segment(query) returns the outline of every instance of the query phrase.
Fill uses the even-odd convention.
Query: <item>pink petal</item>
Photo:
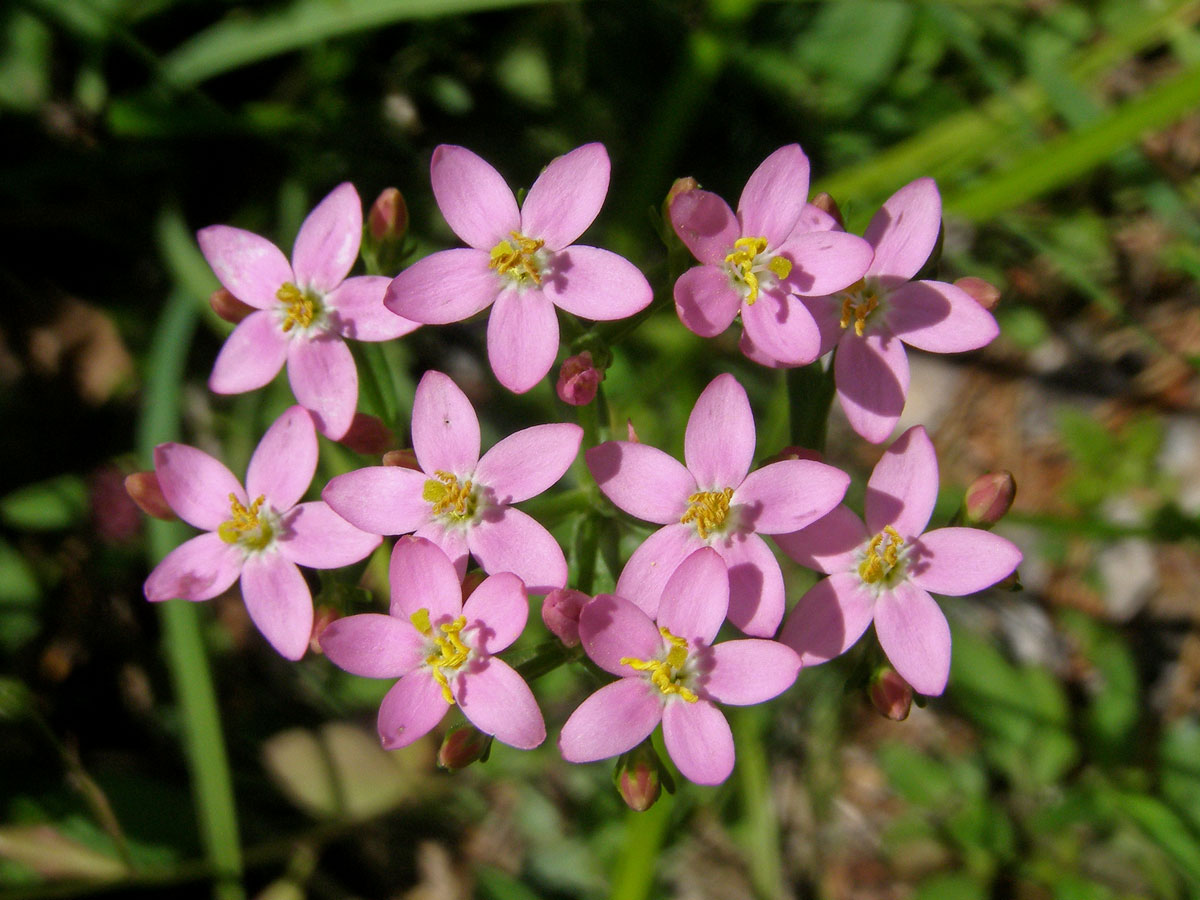
[[[809,311],[797,297],[778,290],[761,292],[755,304],[742,304],[743,327],[759,352],[787,367],[806,365],[816,359],[821,349],[821,336]]]
[[[718,376],[708,385],[697,400],[689,417],[685,435],[684,455],[687,467],[693,475],[700,490],[721,490],[727,487],[737,488],[745,478],[753,459],[756,438],[753,414],[745,390],[732,375],[726,373]]]
[[[438,724],[450,708],[443,695],[442,688],[433,678],[428,669],[421,668],[404,675],[388,692],[381,703],[377,721],[377,729],[384,749],[393,750],[407,746],[424,736]]]
[[[801,302],[811,315],[820,335],[820,355],[824,356],[836,346],[841,338],[844,330],[841,326],[842,301],[836,297],[824,296],[822,297],[801,297]]]
[[[841,655],[858,640],[872,621],[874,606],[874,595],[865,587],[857,572],[841,572],[820,581],[801,597],[783,625],[779,639],[798,653],[803,666],[820,664]]]
[[[489,576],[472,592],[463,606],[462,615],[466,617],[471,646],[489,655],[502,651],[518,638],[526,625],[529,609],[525,586],[517,576],[507,572]]]
[[[739,348],[748,359],[769,368],[785,368],[786,366],[757,347],[748,332],[744,330],[739,339]]]
[[[674,287],[674,297],[678,316],[685,327],[701,337],[714,337],[727,330],[741,308],[741,295],[732,287],[729,276],[723,269],[715,265],[701,265],[689,269],[678,278]]]
[[[530,593],[545,594],[566,584],[568,572],[563,552],[551,534],[538,522],[526,514],[515,509],[506,507],[491,510],[467,532],[467,541],[471,552],[484,570],[491,574],[499,572],[512,572],[524,581]]]
[[[887,296],[885,318],[888,328],[905,343],[929,352],[943,353],[960,352],[977,349],[991,342],[1000,333],[994,317],[967,293],[954,285],[936,281],[918,281],[902,285]]]
[[[303,656],[309,645],[313,628],[313,608],[311,594],[303,576],[295,564],[277,553],[265,552],[247,557],[241,575],[241,588],[248,615],[268,643],[287,659],[298,660]]]
[[[363,531],[348,522],[329,507],[325,502],[315,501],[297,505],[284,519],[287,534],[279,538],[278,551],[295,563],[312,568],[329,569],[350,565],[364,559],[381,544],[381,536]]]
[[[610,163],[605,147],[599,143],[590,143],[577,148],[551,161],[531,186],[521,208],[521,232],[530,238],[544,240],[548,250],[559,250],[574,242],[591,224],[599,213],[609,187]]]
[[[703,190],[692,190],[677,195],[671,203],[669,212],[672,225],[679,238],[702,264],[721,266],[741,235],[739,223],[727,203],[717,195]]]
[[[243,504],[249,502],[246,494],[237,478],[220,462],[206,453],[191,446],[174,443],[157,445],[154,451],[155,473],[168,505],[187,523],[204,530],[214,531],[232,515],[230,494]]]
[[[428,477],[439,470],[463,477],[470,477],[479,459],[480,443],[480,430],[477,416],[468,398],[446,374],[432,370],[426,372],[419,382],[414,395],[412,419],[413,447],[419,463]]]
[[[729,599],[729,578],[726,564],[717,552],[708,547],[702,547],[691,554],[678,566],[667,581],[659,605],[657,622],[677,636],[685,638],[693,648],[699,644],[710,645],[717,634],[727,615]]]
[[[735,759],[733,738],[725,716],[713,705],[704,699],[693,703],[682,701],[668,703],[663,712],[663,738],[668,753],[682,775],[697,784],[714,785],[725,781],[732,772]]]
[[[655,624],[647,614],[630,601],[619,595],[602,594],[585,604],[580,613],[579,626],[580,641],[589,658],[604,670],[619,676],[633,676],[630,667],[620,662],[623,657],[646,660],[659,657],[663,648],[663,639]]]
[[[880,279],[886,286],[908,281],[922,268],[935,246],[941,225],[941,201],[935,182],[930,178],[919,178],[895,192],[872,219],[864,235],[865,239],[874,247],[874,259],[867,271],[868,276]]]
[[[268,240],[250,232],[224,225],[214,225],[198,231],[197,238],[202,253],[223,286],[238,299],[260,310],[270,309],[278,305],[277,291],[286,283],[295,281],[292,269],[283,253]]]
[[[705,545],[692,526],[676,523],[666,525],[651,535],[633,552],[621,573],[615,589],[616,594],[629,600],[653,618],[657,616],[660,600],[667,581],[679,564],[693,551]]]
[[[321,649],[334,665],[354,675],[372,678],[398,678],[422,664],[429,651],[429,641],[410,622],[387,615],[368,613],[338,619],[328,625],[320,636]]]
[[[447,222],[456,235],[473,248],[489,251],[498,243],[520,229],[521,221],[515,198],[502,177],[492,166],[471,151],[459,146],[441,145],[435,149],[431,162],[431,182],[436,201]]]
[[[473,664],[471,670],[460,674],[452,683],[453,693],[465,717],[483,733],[493,735],[501,742],[520,749],[532,749],[544,741],[546,734],[544,721],[530,688],[517,672],[499,659],[490,658]]]
[[[845,506],[838,506],[808,527],[792,533],[775,535],[775,541],[788,557],[805,567],[827,574],[848,571],[858,566],[857,550],[871,536],[860,518]]]
[[[714,547],[726,562],[730,580],[729,621],[746,634],[757,637],[770,637],[776,633],[785,610],[785,600],[783,578],[778,563],[766,542],[755,533],[737,535],[732,539],[715,543]]]
[[[787,239],[807,202],[810,170],[808,159],[796,143],[779,148],[767,157],[751,175],[744,188],[738,203],[738,217],[741,223],[741,235],[767,238],[769,247],[777,247]]]
[[[330,292],[343,281],[357,259],[363,231],[362,203],[352,183],[344,182],[332,190],[309,214],[301,225],[293,249],[293,265],[297,286],[302,289],[311,288],[322,293]]]
[[[289,341],[281,331],[276,313],[272,310],[260,310],[251,314],[237,325],[227,338],[215,362],[208,384],[213,393],[228,394],[241,393],[259,388],[269,383],[279,371],[287,357]]]
[[[923,532],[932,514],[937,497],[939,480],[936,452],[923,426],[914,426],[901,435],[885,452],[876,465],[868,482],[864,504],[866,526],[872,535],[889,525],[896,529],[907,542],[915,538]]]
[[[406,620],[423,608],[428,614],[430,622],[434,626],[455,620],[462,612],[461,580],[451,561],[435,543],[424,538],[407,536],[399,539],[393,549],[389,567],[389,583],[391,590],[390,615]]]
[[[891,335],[868,332],[860,339],[849,329],[840,342],[834,358],[835,377],[839,401],[852,427],[860,436],[873,443],[881,443],[892,433],[903,409],[909,384],[909,368],[902,342]]]
[[[601,688],[590,696],[573,712],[564,725],[558,742],[563,758],[570,762],[583,763],[616,756],[638,745],[651,733],[661,720],[663,708],[658,693],[642,677],[620,679]]]
[[[908,569],[910,581],[924,590],[949,596],[963,596],[983,590],[1010,575],[1022,561],[1022,553],[1014,544],[1000,536],[974,528],[952,527],[928,532],[921,536],[914,546]]]
[[[412,536],[428,540],[437,545],[451,562],[460,581],[465,577],[469,553],[467,535],[469,530],[457,524],[446,525],[436,520],[431,520],[416,530]]]
[[[394,313],[385,306],[383,301],[392,280],[382,276],[360,276],[347,279],[325,297],[325,303],[335,314],[337,332],[344,338],[362,341],[378,341],[391,340],[408,334],[419,327],[419,323],[404,318]]]
[[[206,533],[190,539],[166,555],[151,572],[144,585],[144,594],[149,601],[160,601],[178,598],[196,601],[211,599],[227,590],[238,578],[241,572],[244,556],[240,548],[222,541],[216,533]]]
[[[584,433],[578,425],[563,423],[529,427],[504,438],[483,455],[475,469],[474,483],[492,488],[497,502],[507,505],[528,499],[545,491],[562,477],[576,458]]]
[[[559,329],[554,306],[540,290],[520,290],[511,289],[500,292],[488,321],[487,338],[488,357],[493,371],[500,383],[515,393],[525,393],[536,385],[551,369],[558,351]]]
[[[839,231],[818,231],[795,234],[775,251],[777,255],[785,256],[792,261],[793,267],[786,281],[787,287],[801,295],[818,296],[836,293],[859,281],[864,275],[873,258],[871,245],[861,238]]]
[[[550,268],[543,278],[541,290],[551,302],[566,311],[586,319],[607,321],[626,318],[646,308],[653,299],[653,291],[642,272],[626,259],[608,250],[580,245],[572,245],[554,255]]]
[[[288,354],[288,377],[294,394],[299,403],[312,413],[317,427],[327,437],[336,440],[344,436],[353,420],[358,398],[358,382],[356,368],[351,352],[340,336],[329,334],[318,337],[297,339],[290,342]]]
[[[750,474],[733,495],[732,502],[738,506],[740,527],[762,534],[777,534],[796,531],[809,525],[834,509],[844,496],[850,480],[847,474],[831,466],[807,460],[784,460],[766,466]]]
[[[945,689],[951,661],[951,634],[944,614],[926,591],[909,582],[900,582],[890,590],[882,591],[876,601],[874,617],[876,633],[882,648],[895,669],[918,693],[929,696],[940,695]]]
[[[678,523],[688,509],[687,498],[697,491],[696,481],[689,470],[668,454],[650,445],[611,440],[586,451],[585,459],[590,472],[603,493],[619,508],[637,518],[660,524]]]
[[[448,324],[467,319],[489,306],[500,292],[502,284],[497,275],[490,267],[490,256],[485,252],[464,247],[434,253],[418,261],[401,272],[390,283],[384,297],[384,306],[393,313],[411,321],[426,324]]]
[[[272,507],[279,513],[287,511],[297,503],[308,489],[316,469],[318,454],[318,444],[312,416],[303,406],[291,406],[269,428],[260,441],[250,461],[246,477],[247,493],[253,499],[263,494]]]
[[[833,216],[811,203],[806,203],[797,222],[793,233],[804,233],[816,231],[838,231],[842,230]]]
[[[414,531],[429,520],[431,515],[430,503],[422,498],[422,493],[427,477],[424,473],[399,467],[379,466],[360,469],[331,479],[322,493],[322,499],[340,516],[364,532],[383,535],[404,534]]]
[[[748,639],[723,642],[713,647],[713,667],[702,684],[705,691],[713,700],[732,705],[751,705],[767,701],[786,691],[794,682],[801,666],[800,658],[790,647],[773,640]]]

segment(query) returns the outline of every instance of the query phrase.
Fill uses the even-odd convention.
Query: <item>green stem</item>
[[[652,896],[660,850],[664,842],[676,798],[665,792],[650,809],[644,812],[629,812],[626,819],[624,843],[613,874],[610,896],[610,900],[645,900]]]
[[[794,444],[823,453],[825,448],[829,413],[835,392],[832,359],[826,371],[819,360],[806,366],[787,370],[787,382],[791,420],[791,439]]]
[[[780,834],[770,786],[767,755],[763,745],[764,707],[758,706],[732,710],[733,730],[737,749],[737,787],[741,796],[741,809],[743,822],[742,841],[749,862],[751,882],[758,897],[773,899],[785,897],[782,857],[780,850]]]

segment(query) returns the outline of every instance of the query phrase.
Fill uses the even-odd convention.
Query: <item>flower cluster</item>
[[[601,212],[611,168],[605,147],[590,143],[549,162],[520,203],[496,169],[462,146],[437,147],[430,164],[433,195],[451,230],[468,246],[429,254],[390,278],[378,272],[349,277],[361,250],[370,267],[396,254],[408,221],[402,196],[389,188],[373,208],[364,249],[362,206],[351,184],[337,186],[303,222],[290,261],[269,241],[240,229],[216,225],[199,232],[200,246],[225,290],[213,308],[243,312],[215,363],[209,386],[219,394],[253,390],[271,381],[285,363],[297,403],[269,427],[250,463],[244,488],[222,463],[196,448],[170,443],[156,448],[154,473],[132,481],[145,509],[170,510],[203,531],[163,559],[144,584],[148,600],[214,598],[238,581],[251,618],[273,648],[291,660],[318,646],[334,665],[359,676],[396,679],[377,713],[384,747],[404,747],[433,730],[453,706],[485,738],[445,756],[478,758],[492,738],[523,750],[543,743],[547,727],[526,678],[583,654],[612,679],[580,704],[562,726],[557,743],[567,761],[585,762],[626,754],[644,762],[656,727],[677,770],[695,783],[720,784],[736,764],[732,732],[716,704],[755,705],[785,693],[802,669],[845,653],[872,625],[900,692],[940,695],[949,675],[950,630],[932,594],[963,595],[983,589],[1012,574],[1022,557],[1012,543],[981,528],[928,528],[938,490],[938,459],[923,427],[910,428],[885,450],[867,484],[863,519],[842,504],[851,476],[806,450],[755,466],[758,438],[750,397],[733,374],[718,374],[695,400],[683,438],[683,462],[636,439],[607,439],[612,424],[549,422],[514,431],[483,452],[480,422],[469,398],[446,373],[426,370],[415,387],[409,424],[411,451],[385,453],[384,464],[332,475],[316,499],[301,503],[318,468],[318,433],[361,450],[386,438],[386,428],[358,411],[358,376],[347,340],[392,341],[418,328],[467,320],[489,308],[486,351],[498,383],[519,394],[544,381],[560,354],[560,314],[588,339],[567,349],[556,390],[563,403],[583,409],[600,400],[605,369],[618,363],[593,322],[626,319],[649,308],[655,292],[635,265],[608,250],[576,243]],[[934,182],[921,178],[891,196],[860,239],[809,201],[809,163],[799,146],[789,144],[769,156],[749,178],[735,210],[689,180],[673,191],[666,212],[673,232],[699,263],[679,273],[672,292],[679,320],[702,338],[715,337],[740,320],[742,352],[772,368],[805,366],[832,352],[825,367],[852,428],[873,444],[890,438],[904,404],[909,379],[904,344],[935,353],[983,347],[998,331],[990,312],[954,284],[915,279],[933,254],[942,220]],[[574,514],[580,532],[602,519],[619,528],[611,507],[660,527],[634,547],[609,592],[590,596],[598,542],[577,541],[571,567],[555,534],[518,505],[548,491],[571,470],[583,448]],[[338,568],[362,561],[392,535],[388,612],[315,618],[303,567]],[[513,665],[503,657],[527,627],[529,595],[545,595],[541,619],[560,641],[555,656]],[[788,612],[785,580],[770,539],[790,559],[825,575]],[[1011,477],[973,502],[993,525],[1011,502]],[[647,804],[645,771],[620,783],[642,785],[635,807]],[[724,629],[747,637],[718,640]]]

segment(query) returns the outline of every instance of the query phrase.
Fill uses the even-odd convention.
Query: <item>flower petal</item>
[[[206,533],[190,539],[166,555],[151,572],[144,585],[144,594],[149,601],[160,601],[178,598],[195,601],[211,599],[226,591],[239,577],[244,559],[241,549],[225,542],[216,533]]]
[[[908,567],[910,581],[927,591],[950,596],[963,596],[983,590],[1010,575],[1022,561],[1022,553],[1014,544],[1002,537],[982,530],[962,527],[941,528],[924,534],[915,543]]]
[[[800,658],[790,647],[773,640],[748,639],[723,642],[712,648],[713,658],[712,669],[702,683],[704,691],[715,700],[730,705],[751,705],[767,701],[786,691],[794,682],[801,666]]]
[[[871,220],[864,237],[874,247],[874,257],[866,276],[880,279],[887,287],[910,280],[925,264],[936,243],[941,226],[941,201],[935,182],[930,178],[920,178],[901,188],[889,198]]]
[[[540,290],[511,290],[503,290],[497,298],[489,318],[487,332],[487,351],[492,370],[502,385],[516,393],[524,393],[531,389],[550,371],[558,351],[559,328],[554,306]]]
[[[270,309],[278,305],[277,291],[285,284],[294,280],[292,268],[281,250],[267,239],[242,229],[221,225],[215,225],[199,230],[197,238],[202,253],[223,286],[240,301],[261,310]]]
[[[474,483],[492,488],[497,502],[507,505],[528,499],[545,491],[562,477],[576,458],[584,433],[579,426],[568,423],[535,426],[521,430],[503,439],[486,452],[479,461],[474,474]]]
[[[809,525],[827,514],[841,502],[849,485],[849,475],[831,466],[808,460],[784,460],[766,466],[749,474],[730,500],[738,507],[740,526],[760,534],[777,534],[796,531]]]
[[[636,746],[651,734],[661,719],[663,708],[656,691],[641,677],[630,677],[608,684],[592,694],[573,712],[564,725],[558,741],[561,754],[569,762],[584,763],[616,756]]]
[[[590,472],[603,493],[619,508],[637,518],[660,524],[678,523],[688,508],[687,498],[697,491],[696,481],[687,468],[665,452],[649,445],[620,441],[608,441],[586,451],[585,459]]]
[[[521,220],[515,197],[503,178],[491,165],[466,148],[452,145],[441,145],[434,150],[431,162],[432,187],[438,206],[450,227],[458,237],[473,248],[488,251],[520,228]]]
[[[553,537],[540,523],[521,511],[507,507],[491,510],[466,533],[470,552],[488,574],[511,572],[522,578],[531,594],[545,594],[566,584],[568,572],[563,552]]]
[[[334,440],[340,439],[348,430],[353,420],[358,398],[358,382],[356,369],[352,354],[340,336],[328,334],[317,337],[292,340],[288,352],[288,377],[294,394],[299,403],[312,413],[317,427],[324,435]]]
[[[905,343],[929,352],[946,353],[969,351],[985,346],[998,335],[999,329],[994,317],[967,293],[954,285],[936,281],[917,281],[903,285],[888,294],[885,320],[889,329]]]
[[[743,326],[757,350],[765,356],[786,367],[805,365],[817,359],[821,346],[821,335],[808,309],[797,297],[779,290],[762,291],[754,304],[743,304],[741,309]]]
[[[896,670],[918,693],[929,696],[940,695],[945,689],[951,661],[951,634],[944,614],[926,591],[909,582],[901,582],[889,590],[882,591],[876,601],[874,617],[876,631],[881,647]]]
[[[737,488],[745,478],[753,459],[756,438],[753,414],[745,390],[732,375],[725,373],[714,378],[698,398],[689,417],[685,433],[684,455],[686,464],[701,491],[721,490],[727,487]]]
[[[740,196],[737,212],[742,235],[753,237],[765,236],[770,247],[777,247],[785,241],[791,233],[807,202],[810,171],[809,161],[797,143],[779,148],[768,156],[750,176]]]
[[[811,203],[806,203],[797,221],[794,233],[804,233],[816,231],[841,231],[841,227],[833,216]]]
[[[515,670],[499,659],[489,658],[473,662],[471,670],[463,672],[452,682],[453,693],[465,717],[483,733],[493,735],[501,742],[520,749],[532,749],[545,741],[546,731],[541,712],[528,685]]]
[[[293,269],[300,289],[311,288],[322,293],[330,292],[343,281],[357,260],[363,229],[362,203],[352,183],[344,182],[332,190],[309,214],[301,225],[293,249]]]
[[[663,711],[663,738],[668,753],[682,775],[697,784],[714,785],[725,781],[732,772],[735,756],[732,734],[724,715],[708,701],[699,700],[693,704],[682,701],[668,703]]]
[[[519,637],[527,622],[529,610],[528,599],[525,586],[517,576],[506,572],[488,576],[470,595],[463,606],[462,615],[468,620],[464,634],[473,629],[477,623],[479,627],[471,636],[470,645],[491,656],[507,648]]]
[[[398,749],[409,745],[424,736],[438,724],[450,707],[443,695],[442,688],[433,678],[428,669],[421,668],[404,675],[386,694],[381,704],[377,721],[377,728],[383,748],[387,750]]]
[[[755,533],[738,535],[730,540],[717,542],[713,545],[727,563],[730,582],[729,621],[746,634],[757,637],[769,637],[775,635],[785,610],[785,600],[783,578],[777,560],[766,542]]]
[[[893,336],[869,332],[861,338],[848,330],[839,343],[834,359],[835,377],[839,401],[852,427],[860,436],[873,443],[881,443],[892,433],[903,409],[909,384],[909,368],[902,342]]]
[[[423,608],[427,613],[432,626],[455,620],[462,612],[461,581],[452,562],[438,546],[428,539],[412,536],[406,536],[399,539],[393,549],[389,567],[389,583],[391,591],[390,615],[406,620]]]
[[[677,195],[671,202],[669,212],[672,225],[677,235],[700,263],[721,266],[741,234],[739,223],[727,203],[719,196],[710,192],[694,189]]]
[[[708,547],[702,547],[689,555],[675,570],[667,581],[661,597],[657,619],[659,625],[684,638],[694,647],[698,644],[710,645],[717,634],[727,615],[729,602],[729,577],[726,563],[717,552]]]
[[[431,370],[424,374],[415,391],[411,426],[414,452],[427,477],[438,471],[447,472],[459,477],[470,477],[478,463],[481,439],[478,418],[465,393],[445,374]]]
[[[351,524],[331,509],[325,502],[315,501],[297,505],[284,519],[286,535],[280,538],[277,546],[280,552],[294,563],[316,569],[338,568],[356,563],[370,555],[381,542],[379,534],[365,532]]]
[[[426,324],[448,324],[467,319],[489,306],[500,292],[502,285],[496,273],[490,267],[490,258],[486,252],[466,247],[436,252],[423,258],[399,273],[390,283],[384,297],[384,306],[393,313],[411,321]]]
[[[615,589],[616,594],[629,600],[653,618],[657,616],[660,600],[667,581],[676,568],[690,553],[705,545],[692,526],[676,523],[666,525],[651,535],[633,552],[621,573]]]
[[[360,469],[332,478],[322,492],[322,499],[341,517],[364,532],[382,535],[404,534],[414,531],[430,520],[431,513],[430,503],[421,496],[427,477],[424,473],[409,469],[389,466],[378,466]]]
[[[264,638],[284,657],[291,660],[299,660],[308,648],[313,629],[313,605],[310,591],[304,578],[296,565],[277,553],[266,552],[247,557],[242,571],[241,588],[248,614]]]
[[[465,576],[469,553],[466,529],[456,524],[447,525],[437,520],[431,520],[415,531],[413,536],[428,540],[440,548],[453,565],[460,583]]]
[[[373,613],[366,613],[338,619],[329,624],[321,634],[319,641],[322,650],[334,665],[354,675],[372,678],[398,678],[422,664],[428,652],[429,642],[410,622],[392,616]]]
[[[621,658],[651,659],[659,656],[663,647],[663,639],[655,624],[645,612],[630,601],[619,595],[602,594],[585,604],[580,612],[579,629],[581,643],[589,658],[604,670],[622,677],[633,676],[630,667],[620,662]]]
[[[865,525],[858,516],[845,506],[837,506],[827,514],[807,527],[792,533],[774,535],[775,541],[788,557],[805,567],[827,574],[849,571],[858,565],[856,550],[870,538]]]
[[[913,426],[890,445],[874,468],[868,482],[864,504],[865,521],[869,534],[876,534],[890,524],[907,542],[921,535],[932,515],[938,492],[939,479],[936,452],[923,426]]]
[[[155,473],[167,503],[182,520],[205,531],[214,531],[231,516],[230,494],[243,504],[249,503],[246,493],[237,478],[220,462],[208,454],[191,446],[172,442],[158,445],[154,451]]]
[[[873,258],[871,245],[861,238],[839,231],[817,231],[795,234],[775,250],[776,254],[787,257],[793,263],[791,271],[785,282],[788,288],[799,294],[809,296],[829,295],[845,289],[862,278]]]
[[[716,265],[700,265],[687,270],[675,281],[674,296],[677,314],[684,326],[701,337],[714,337],[725,331],[733,321],[741,308],[741,295],[732,287],[728,274]]]
[[[521,208],[521,233],[531,238],[543,240],[548,249],[557,251],[574,242],[592,223],[598,214],[606,196],[609,185],[611,164],[605,147],[599,143],[589,143],[551,160],[531,186]]]
[[[278,373],[287,357],[289,341],[281,332],[276,313],[271,310],[259,310],[249,315],[236,326],[227,338],[218,355],[208,382],[211,391],[221,394],[235,394],[257,389],[269,383]]]
[[[544,276],[541,287],[543,293],[552,303],[568,312],[586,319],[605,321],[623,319],[643,310],[653,300],[653,292],[643,273],[628,260],[608,250],[582,245],[572,245],[554,255],[550,267]]]
[[[830,296],[821,297],[801,297],[801,301],[812,317],[820,335],[820,355],[823,356],[833,350],[841,338],[844,330],[841,326],[842,302],[838,298]]]
[[[802,596],[788,616],[778,639],[798,652],[803,666],[820,664],[841,655],[859,639],[871,623],[874,609],[874,599],[856,572],[840,572],[820,581]]]
[[[391,340],[408,334],[419,327],[419,323],[395,314],[384,305],[384,299],[392,280],[382,276],[360,276],[347,279],[325,297],[325,303],[335,314],[337,332],[344,338],[362,341],[378,341]]]
[[[316,469],[318,454],[318,444],[312,416],[303,406],[291,406],[271,425],[260,441],[250,461],[246,477],[247,493],[253,499],[263,494],[276,512],[283,513],[295,505],[308,489]]]

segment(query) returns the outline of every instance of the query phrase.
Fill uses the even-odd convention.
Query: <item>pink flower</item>
[[[704,545],[714,548],[727,565],[730,583],[729,620],[748,635],[769,636],[777,629],[785,609],[783,578],[774,554],[760,535],[795,531],[825,515],[841,501],[850,480],[846,474],[830,466],[807,460],[781,460],[749,474],[755,448],[755,424],[746,392],[730,374],[715,378],[697,400],[686,427],[684,452],[686,467],[664,452],[641,443],[609,441],[585,452],[586,463],[602,491],[620,508],[638,518],[664,525],[635,550],[617,581],[616,592],[654,618],[667,579],[685,558]]]
[[[344,567],[363,559],[381,543],[378,535],[364,533],[340,518],[323,502],[297,503],[309,486],[317,464],[318,445],[311,413],[294,405],[272,424],[255,450],[247,471],[246,490],[224,465],[203,451],[183,444],[165,443],[155,449],[155,472],[168,503],[181,519],[208,533],[190,539],[167,555],[149,575],[143,591],[151,602],[171,599],[208,600],[222,593],[239,579],[248,614],[268,642],[284,657],[298,660],[307,648],[313,627],[312,596],[297,564],[320,569]]]
[[[625,259],[603,249],[572,244],[594,221],[608,190],[610,165],[604,146],[593,142],[552,160],[532,185],[521,208],[500,174],[479,156],[460,146],[442,145],[435,150],[430,168],[436,202],[454,233],[470,246],[434,253],[400,273],[388,289],[385,304],[400,316],[428,324],[446,324],[466,319],[495,303],[488,324],[488,356],[497,379],[517,394],[528,391],[548,373],[558,352],[559,332],[555,306],[592,321],[626,318],[649,305],[653,292],[642,273]]]
[[[210,226],[197,233],[201,250],[223,286],[236,298],[256,309],[236,326],[218,355],[208,386],[220,394],[240,393],[262,387],[272,380],[286,361],[289,381],[297,401],[312,412],[322,433],[334,440],[341,438],[350,427],[357,403],[358,383],[354,362],[343,338],[367,341],[390,340],[412,332],[419,325],[389,312],[382,304],[389,279],[377,276],[346,277],[358,257],[363,225],[361,202],[352,184],[344,183],[335,188],[304,220],[294,245],[291,264],[275,245],[254,233],[223,225]]]
[[[670,217],[676,233],[702,265],[690,269],[677,280],[674,291],[677,312],[684,325],[703,338],[722,334],[740,312],[745,333],[764,355],[789,366],[808,364],[820,354],[820,334],[811,314],[795,295],[825,295],[849,286],[861,278],[870,259],[870,248],[859,238],[839,231],[814,229],[805,213],[809,182],[809,163],[801,148],[793,143],[774,152],[752,173],[740,197],[736,216],[720,196],[701,190],[684,191],[671,200]]]
[[[787,555],[801,564],[829,574],[802,597],[785,622],[780,639],[795,649],[806,666],[824,662],[846,651],[873,621],[881,646],[897,672],[920,694],[937,695],[944,690],[949,672],[951,645],[949,625],[930,592],[959,597],[979,591],[1007,577],[1021,561],[1022,553],[1008,540],[980,529],[952,527],[925,532],[939,490],[936,454],[923,426],[907,430],[884,453],[868,481],[865,503],[866,524],[844,506],[809,527],[776,539]]]
[[[714,702],[747,706],[771,699],[792,686],[801,664],[792,650],[775,641],[756,639],[730,641],[711,645],[727,613],[730,585],[723,561],[711,548],[700,548],[683,561],[668,580],[660,602],[657,626],[638,606],[617,595],[601,595],[582,608],[580,634],[586,653],[597,665],[620,678],[594,693],[568,718],[558,742],[564,758],[572,762],[588,762],[621,754],[643,741],[661,721],[666,749],[682,774],[698,784],[717,784],[727,779],[734,765],[734,746],[729,726]]]
[[[511,573],[492,574],[463,603],[459,578],[452,563],[436,545],[422,538],[404,537],[395,544],[390,567],[391,600],[389,614],[359,614],[332,622],[320,637],[321,648],[334,664],[353,674],[375,678],[400,678],[383,699],[378,716],[378,733],[385,749],[405,747],[429,732],[455,703],[477,729],[511,746],[529,750],[545,739],[545,723],[530,689],[517,672],[493,655],[515,641],[527,622],[528,602],[522,581]]]
[[[582,439],[582,428],[573,424],[548,424],[524,429],[502,440],[480,458],[481,439],[478,419],[468,399],[446,374],[430,371],[420,379],[413,402],[412,441],[420,470],[386,465],[365,468],[331,479],[322,496],[333,509],[360,528],[379,534],[404,534],[413,532],[436,543],[454,563],[461,579],[470,552],[487,573],[512,572],[522,579],[531,592],[541,594],[566,585],[567,567],[561,548],[545,528],[527,515],[510,506],[545,491],[561,477],[574,460]]]

